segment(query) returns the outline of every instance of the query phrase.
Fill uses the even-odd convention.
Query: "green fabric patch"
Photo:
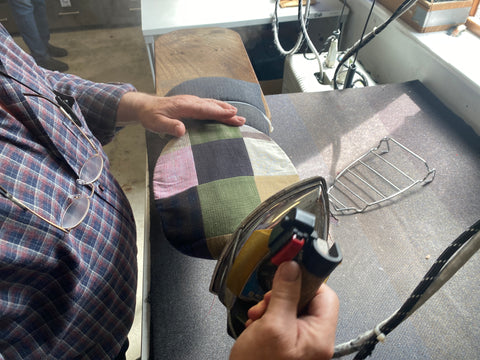
[[[260,199],[255,182],[254,177],[237,177],[214,181],[197,187],[201,210],[204,221],[204,230],[206,238],[227,234],[231,234],[246,217],[259,205]]]
[[[215,122],[198,122],[198,125],[188,129],[190,140],[191,145],[196,145],[214,141],[219,140],[227,139],[242,138],[240,130],[238,127],[229,126]]]

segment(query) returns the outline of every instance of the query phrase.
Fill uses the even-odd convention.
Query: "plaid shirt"
[[[96,84],[74,76],[47,71],[36,66],[33,60],[18,47],[0,24],[0,70],[48,98],[54,100],[52,89],[73,96],[76,101],[73,110],[83,124],[82,128],[95,142],[105,161],[105,166],[100,178],[93,184],[95,189],[87,216],[79,226],[65,233],[0,195],[0,359],[108,359],[116,356],[126,338],[134,317],[136,282],[136,258],[135,225],[130,206],[120,187],[108,170],[109,163],[99,144],[108,142],[114,136],[116,111],[119,99],[125,92],[134,90],[132,86],[115,84]],[[90,195],[90,187],[77,184],[79,170],[87,159],[96,153],[90,144],[56,107],[45,99],[23,95],[33,91],[0,73],[0,185],[34,211],[56,224],[60,224],[62,215],[71,195],[80,194]]]

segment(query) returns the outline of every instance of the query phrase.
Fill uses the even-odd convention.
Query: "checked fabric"
[[[213,122],[192,122],[187,124],[187,133],[183,137],[171,140],[162,151],[156,163],[153,178],[153,187],[156,207],[161,215],[165,235],[175,248],[188,255],[204,258],[217,258],[240,222],[262,202],[275,193],[298,180],[297,172],[287,155],[283,151],[269,136],[247,125],[240,127],[233,127]]]

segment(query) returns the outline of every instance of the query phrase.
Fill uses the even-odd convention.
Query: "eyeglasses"
[[[93,142],[81,128],[81,123],[78,119],[70,106],[61,98],[61,94],[56,93],[56,102],[38,93],[33,94],[24,94],[24,96],[30,96],[43,99],[51,103],[59,109],[75,126],[89,143],[95,151],[95,154],[86,161],[81,168],[79,174],[79,178],[76,180],[77,184],[91,187],[91,193],[87,196],[78,194],[69,196],[70,202],[64,211],[61,218],[61,224],[59,225],[45,218],[16,198],[2,186],[0,184],[0,194],[8,199],[23,209],[30,212],[54,227],[66,233],[81,224],[87,215],[90,207],[90,200],[94,193],[95,188],[93,184],[100,176],[103,170],[104,165],[104,161],[96,146]]]

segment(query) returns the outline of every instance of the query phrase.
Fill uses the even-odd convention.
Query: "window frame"
[[[480,14],[477,14],[480,0],[473,0],[473,3],[470,11],[469,16],[466,22],[466,26],[470,31],[478,36],[480,36]]]

